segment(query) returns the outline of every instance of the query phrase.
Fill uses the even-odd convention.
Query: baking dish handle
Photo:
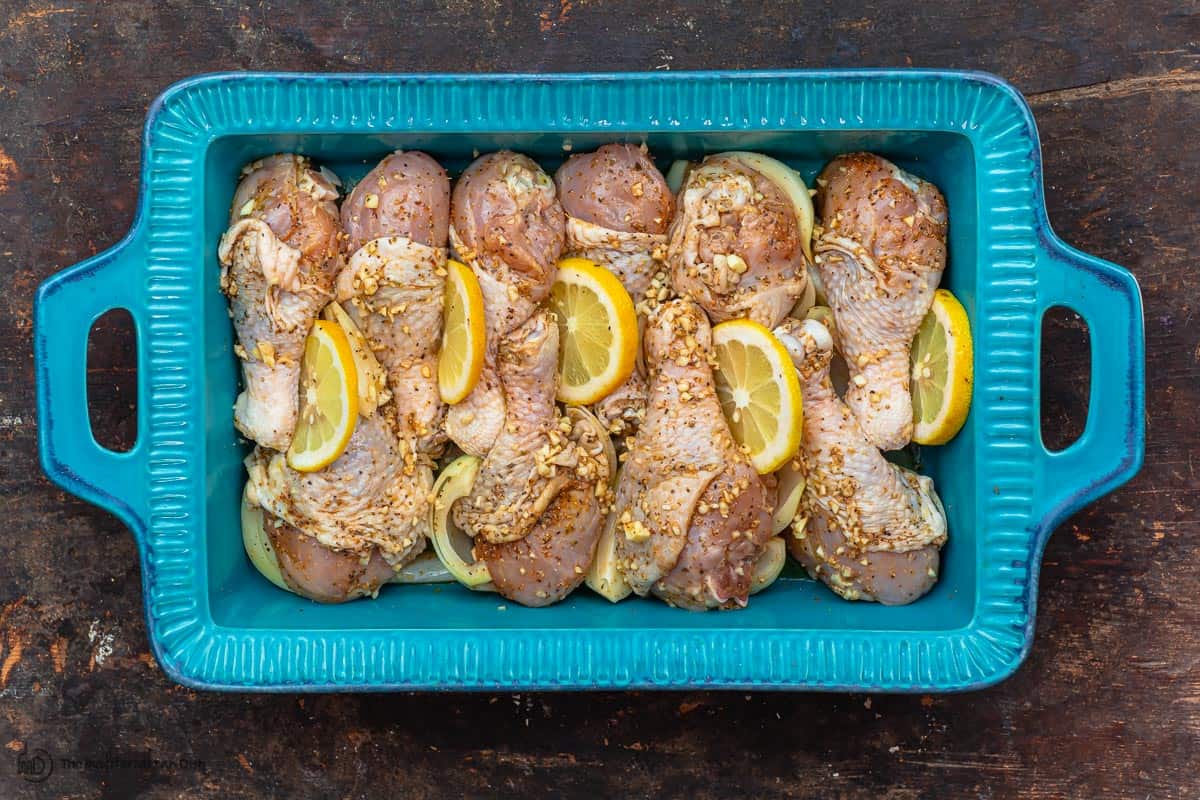
[[[34,309],[34,349],[37,386],[39,447],[42,467],[49,478],[68,491],[117,515],[140,538],[146,518],[145,419],[143,331],[144,306],[140,298],[144,260],[144,243],[136,231],[119,244],[47,279],[38,289]],[[92,325],[103,314],[115,308],[125,308],[133,319],[139,368],[138,425],[137,439],[131,451],[117,453],[98,444],[90,427],[87,394],[88,341]]]
[[[1050,452],[1041,442],[1036,475],[1036,509],[1043,537],[1081,507],[1110,492],[1134,476],[1140,468],[1144,454],[1145,391],[1144,387],[1145,347],[1142,302],[1137,280],[1125,269],[1074,249],[1047,230],[1042,238],[1038,259],[1039,317],[1053,306],[1066,306],[1082,316],[1088,325],[1091,345],[1090,397],[1086,425],[1081,437],[1062,451]]]

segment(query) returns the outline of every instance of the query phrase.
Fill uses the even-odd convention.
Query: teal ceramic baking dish
[[[1047,536],[1066,516],[1135,475],[1143,457],[1144,341],[1140,292],[1128,271],[1071,249],[1052,234],[1044,208],[1039,145],[1032,115],[1018,92],[994,77],[976,73],[913,71],[552,75],[370,75],[220,74],[197,77],[171,87],[153,105],[145,127],[140,205],[134,228],[120,244],[48,279],[37,292],[35,338],[41,458],[46,473],[62,487],[120,516],[138,541],[150,643],[164,670],[183,685],[226,690],[340,691],[436,689],[751,688],[937,692],[989,686],[1014,672],[1032,642],[1039,563]],[[921,452],[924,469],[936,479],[951,525],[942,578],[932,594],[902,609],[844,602],[798,574],[788,574],[741,612],[696,614],[637,599],[613,606],[582,588],[559,606],[531,611],[454,585],[390,587],[375,601],[323,607],[275,589],[256,574],[241,551],[239,502],[246,446],[230,423],[238,377],[225,301],[219,291],[216,247],[241,165],[278,150],[306,153],[352,180],[397,147],[428,150],[455,172],[477,153],[505,147],[525,151],[552,170],[568,150],[583,151],[610,140],[645,141],[660,163],[722,150],[758,150],[784,159],[811,180],[822,163],[840,151],[877,150],[943,188],[950,207],[950,263],[946,281],[968,310],[975,336],[975,403],[965,428],[950,445]],[[1090,325],[1092,372],[1088,420],[1082,437],[1060,453],[1045,449],[1039,427],[1039,342],[1042,313],[1058,304],[1076,310]],[[138,443],[126,454],[99,447],[89,428],[85,386],[86,342],[93,320],[111,308],[127,308],[137,326]]]

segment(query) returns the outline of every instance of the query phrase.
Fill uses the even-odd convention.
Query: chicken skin
[[[614,465],[609,465],[602,439],[608,435],[596,422],[576,421],[573,425],[565,418],[559,422],[559,429],[574,445],[574,465],[553,465],[553,471],[566,470],[569,479],[523,539],[498,544],[476,539],[475,555],[486,563],[493,583],[503,596],[527,606],[540,607],[559,601],[583,582],[593,561],[605,520],[605,513],[612,500],[609,482]]]
[[[558,330],[550,311],[540,311],[503,339],[497,351],[497,375],[504,394],[505,422],[481,465],[471,493],[454,508],[459,526],[488,542],[501,543],[523,539],[569,479],[568,471],[556,469],[572,465],[578,454],[560,429],[555,400],[557,388]]]
[[[290,445],[298,414],[298,384],[304,341],[317,315],[332,296],[333,283],[339,269],[337,192],[329,175],[313,168],[306,158],[283,153],[247,165],[233,199],[229,227],[221,239],[218,254],[222,269],[220,286],[228,298],[237,338],[236,352],[242,362],[244,388],[235,403],[234,422],[239,431],[262,446],[283,452]]]
[[[789,550],[814,578],[819,579],[845,599],[876,601],[889,605],[907,604],[927,593],[937,580],[940,548],[947,538],[945,517],[931,480],[888,462],[867,437],[859,421],[836,394],[829,375],[834,340],[826,327],[816,320],[787,319],[775,332],[797,366],[804,397],[804,433],[799,457],[806,483],[788,541]]]
[[[669,232],[667,256],[674,290],[698,303],[715,323],[745,316],[771,329],[784,318],[804,292],[808,280],[803,238],[796,210],[784,190],[765,175],[732,155],[713,155],[689,172],[680,193],[676,215]]]
[[[341,206],[341,220],[346,233],[344,247],[348,262],[337,280],[338,297],[365,336],[379,361],[385,367],[399,435],[411,439],[410,448],[421,454],[437,456],[445,439],[441,424],[445,411],[437,384],[437,358],[442,326],[443,297],[445,289],[450,186],[446,171],[425,153],[396,151],[385,158],[359,182]]]
[[[564,240],[564,217],[551,179],[528,157],[508,151],[481,156],[466,169],[455,185],[451,199],[450,240],[459,259],[472,268],[480,284],[485,308],[487,343],[484,368],[475,389],[460,403],[448,409],[445,424],[447,435],[467,454],[485,456],[499,434],[505,418],[504,395],[496,371],[496,352],[501,338],[527,321],[549,293]]]
[[[771,494],[745,454],[733,440],[719,405],[710,364],[711,330],[703,309],[688,300],[671,300],[656,310],[647,323],[645,348],[651,381],[646,419],[633,440],[617,487],[615,509],[618,565],[636,594],[652,593],[673,605],[696,610],[745,606],[751,586],[753,566],[772,534]]]
[[[555,174],[559,197],[566,215],[566,255],[584,257],[614,272],[643,315],[671,295],[665,263],[667,232],[674,213],[674,199],[663,177],[643,147],[616,143],[604,145],[593,153],[572,155]],[[615,434],[632,435],[644,415],[647,389],[644,368],[640,367],[620,386],[593,407],[597,416]]]
[[[407,462],[387,415],[382,410],[367,417],[360,417],[345,451],[330,465],[313,473],[298,473],[287,465],[285,456],[259,447],[245,460],[250,479],[249,500],[264,509],[264,526],[276,551],[285,581],[299,593],[321,602],[339,602],[375,592],[398,569],[424,550],[428,525],[428,488],[414,478],[418,466]]]
[[[532,607],[556,602],[582,582],[593,557],[604,519],[601,501],[606,498],[610,469],[600,439],[604,431],[590,431],[558,415],[555,405],[558,343],[558,330],[550,312],[540,311],[502,340],[498,354],[498,375],[505,394],[506,422],[480,467],[471,492],[453,508],[457,525],[476,536],[476,555],[488,564],[493,583],[504,596]]]
[[[566,253],[593,260],[615,273],[636,303],[645,297],[654,277],[664,270],[666,234],[674,214],[674,199],[662,175],[643,148],[630,144],[606,144],[593,153],[572,155],[555,174],[558,195],[566,216]]]
[[[881,157],[865,152],[837,157],[824,168],[817,180],[817,207],[821,226],[814,260],[835,319],[839,348],[851,372],[846,400],[872,445],[884,450],[897,450],[909,442],[914,432],[909,358],[911,343],[932,302],[946,263],[947,210],[943,197],[935,186],[907,173]]]
[[[377,547],[368,547],[366,554],[331,549],[322,545],[314,538],[270,514],[263,514],[263,527],[280,568],[280,574],[285,584],[296,594],[321,603],[338,603],[375,595],[383,584],[392,579],[394,571],[382,557]]]

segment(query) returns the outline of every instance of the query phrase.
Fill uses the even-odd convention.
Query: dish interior
[[[245,478],[242,460],[251,447],[232,428],[232,404],[241,385],[226,302],[218,287],[217,241],[227,224],[228,208],[243,164],[282,151],[303,153],[336,172],[349,187],[387,153],[398,148],[427,150],[455,176],[478,154],[505,148],[528,153],[551,174],[569,152],[586,152],[610,140],[645,142],[664,173],[673,160],[729,150],[757,150],[784,161],[799,171],[810,185],[823,164],[837,154],[857,150],[875,151],[940,187],[949,205],[949,264],[942,284],[961,300],[976,327],[976,285],[981,266],[976,238],[977,202],[975,153],[968,137],[950,132],[750,132],[712,131],[699,133],[587,133],[236,135],[215,138],[206,152],[203,221],[206,246],[196,280],[202,282],[206,437],[204,542],[208,610],[217,625],[228,629],[369,630],[440,629],[651,629],[683,631],[723,629],[953,630],[967,626],[975,613],[977,572],[984,553],[975,493],[977,430],[973,413],[960,434],[946,446],[919,450],[920,469],[933,478],[947,513],[950,539],[942,552],[942,576],[933,591],[912,605],[894,608],[842,601],[791,562],[776,584],[752,598],[748,608],[729,613],[688,613],[652,600],[631,599],[612,605],[583,586],[556,607],[527,610],[492,593],[474,593],[456,584],[385,587],[377,599],[324,607],[275,588],[254,570],[241,547],[239,500]]]

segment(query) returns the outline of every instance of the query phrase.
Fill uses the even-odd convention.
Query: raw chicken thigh
[[[483,371],[476,387],[466,399],[448,410],[445,425],[448,436],[467,454],[485,456],[499,434],[505,418],[504,397],[495,366],[497,348],[502,338],[530,318],[550,291],[564,238],[564,217],[551,179],[529,157],[503,150],[479,158],[466,169],[455,186],[451,200],[450,240],[459,259],[471,267],[479,282],[485,306],[487,346]]]
[[[778,324],[802,295],[808,282],[803,237],[795,206],[781,187],[744,161],[730,154],[710,156],[689,172],[679,196],[677,214],[669,232],[668,257],[674,290],[698,303],[715,323],[745,316],[770,328]]]
[[[909,603],[928,592],[937,580],[940,547],[946,540],[946,519],[931,480],[888,462],[866,436],[858,420],[836,394],[828,373],[833,352],[833,337],[819,321],[787,319],[775,332],[797,366],[804,395],[804,434],[799,456],[806,483],[788,541],[790,552],[809,572],[847,600],[872,600],[891,605]]]
[[[700,306],[686,300],[671,300],[659,308],[647,322],[645,347],[651,381],[646,419],[629,446],[628,456],[618,483],[615,510],[617,563],[636,594],[652,593],[674,605],[697,610],[745,605],[750,590],[753,567],[770,535],[773,497],[745,454],[733,440],[718,402],[710,364],[711,328]]]
[[[663,177],[643,147],[627,144],[606,144],[593,153],[573,155],[555,174],[559,197],[566,215],[566,255],[585,257],[615,273],[643,315],[670,295],[669,280],[665,264],[667,231],[674,213],[674,199]],[[639,366],[626,382],[594,406],[597,417],[616,434],[633,434],[644,415],[647,386],[644,369]]]
[[[244,387],[235,404],[234,422],[240,432],[267,448],[283,451],[289,447],[299,413],[297,387],[305,338],[320,310],[331,299],[334,280],[339,269],[337,192],[328,176],[316,170],[300,155],[280,154],[249,164],[233,198],[229,227],[220,242],[221,289],[227,295],[238,341],[235,350],[242,361]]]
[[[849,368],[851,378],[845,399],[871,443],[882,450],[896,450],[910,442],[913,430],[909,354],[912,341],[939,284],[946,260],[947,210],[942,195],[935,186],[909,174],[877,155],[857,152],[831,160],[817,179],[817,206],[822,228],[816,243],[815,263],[834,315],[839,348]]]
[[[428,523],[428,488],[413,479],[414,467],[406,465],[395,434],[385,415],[378,413],[359,419],[347,448],[330,466],[312,473],[300,473],[287,466],[285,455],[258,448],[246,459],[251,489],[250,500],[264,509],[264,526],[279,559],[284,579],[297,592],[322,602],[339,602],[375,592],[400,567],[424,550]]]

